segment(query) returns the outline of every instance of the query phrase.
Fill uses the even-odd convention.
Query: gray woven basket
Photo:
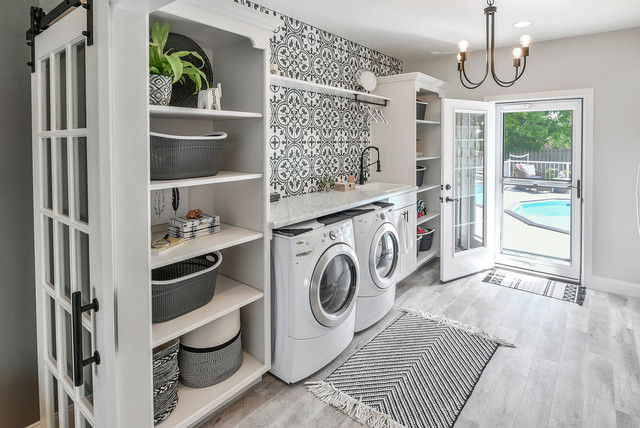
[[[211,386],[219,383],[231,377],[242,366],[243,356],[241,341],[241,333],[239,333],[231,340],[219,346],[203,349],[193,348],[181,345],[178,359],[178,363],[180,368],[180,382],[187,386],[195,388],[202,388]]]
[[[177,338],[174,342],[154,353],[152,366],[153,368],[153,379],[154,387],[153,391],[154,409],[154,425],[166,419],[175,408],[178,401],[178,383],[179,369],[178,364],[179,342]]]
[[[170,320],[205,305],[214,297],[218,268],[222,260],[222,253],[216,252],[196,257],[152,270],[152,322],[162,322]]]
[[[223,140],[228,136],[223,131],[204,136],[179,136],[156,133],[150,133],[150,179],[155,180],[167,180],[191,178],[216,175],[220,169],[220,162]]]

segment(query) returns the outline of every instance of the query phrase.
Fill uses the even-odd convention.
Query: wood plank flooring
[[[481,282],[484,273],[444,284],[439,283],[438,259],[423,267],[398,285],[394,309],[376,325],[356,335],[349,347],[328,366],[307,380],[322,380],[400,315],[396,308],[411,307],[446,316],[484,329],[516,344],[517,349],[499,348],[485,370],[473,393],[459,416],[456,427],[558,427],[640,427],[640,300],[593,290],[589,290],[583,307],[567,302]],[[298,427],[347,428],[362,426],[307,392],[302,381],[290,386],[267,373],[262,381],[237,400],[202,423],[200,427]]]

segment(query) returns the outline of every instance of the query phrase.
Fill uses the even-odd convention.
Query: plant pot
[[[168,76],[152,74],[149,74],[149,105],[155,105],[168,106],[170,101],[172,89],[172,78]]]

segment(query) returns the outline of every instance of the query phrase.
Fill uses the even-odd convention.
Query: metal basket
[[[181,383],[189,387],[198,388],[205,388],[219,383],[231,377],[242,366],[243,358],[241,339],[241,333],[239,330],[236,336],[224,344],[210,348],[194,348],[181,345],[178,359],[178,363],[180,368],[180,375],[179,379]]]
[[[228,136],[223,132],[217,132],[204,136],[180,136],[155,133],[151,132],[150,137],[150,179],[155,180],[167,180],[182,179],[216,175],[220,169],[220,161],[223,140]]]
[[[175,408],[178,401],[178,385],[179,369],[178,365],[179,339],[174,340],[154,350],[153,359],[153,389],[154,411],[154,425],[166,419]]]
[[[170,320],[200,307],[209,302],[214,297],[218,268],[222,260],[222,253],[216,252],[196,257],[152,270],[152,323]]]

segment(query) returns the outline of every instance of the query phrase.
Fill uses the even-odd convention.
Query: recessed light
[[[523,28],[531,25],[533,23],[530,21],[520,21],[513,24],[513,27],[518,28]]]

